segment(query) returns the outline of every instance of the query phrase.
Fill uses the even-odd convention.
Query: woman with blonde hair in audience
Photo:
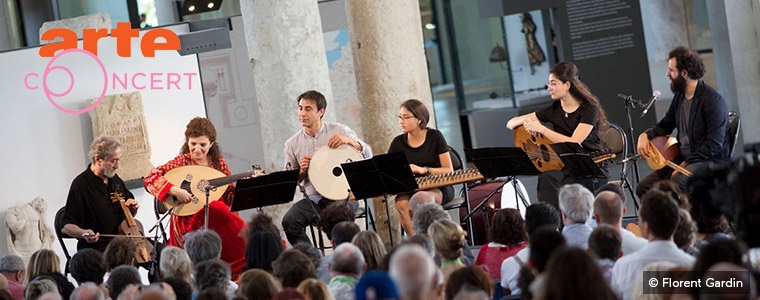
[[[192,290],[193,288],[193,281],[191,277],[194,271],[191,259],[185,250],[181,248],[173,246],[166,246],[161,252],[160,256],[161,258],[159,266],[159,269],[161,273],[161,278],[176,278],[181,279],[189,284]]]
[[[321,281],[313,278],[308,278],[310,279],[306,279],[299,284],[296,290],[301,293],[309,299],[312,300],[335,300],[332,295],[328,289],[327,285]]]
[[[271,299],[282,290],[281,282],[275,278],[272,274],[260,269],[251,269],[246,271],[239,277],[238,282],[239,287],[236,291],[236,295],[240,297],[244,297],[248,300],[267,300]]]
[[[429,237],[433,242],[436,252],[441,256],[441,263],[440,268],[444,276],[444,286],[448,280],[449,276],[455,271],[465,266],[461,260],[463,253],[463,248],[466,241],[466,232],[462,229],[460,225],[449,220],[440,220],[431,224],[428,230]]]
[[[60,260],[57,254],[53,250],[45,249],[40,249],[32,254],[29,260],[26,272],[27,276],[26,278],[26,282],[30,282],[36,277],[41,274],[52,273],[61,273],[60,264]]]
[[[363,231],[355,235],[351,242],[360,249],[364,257],[366,265],[366,271],[378,269],[382,261],[386,255],[385,245],[379,235],[373,231]]]

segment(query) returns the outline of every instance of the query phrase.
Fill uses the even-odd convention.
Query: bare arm
[[[529,119],[536,121],[538,121],[538,120],[536,115],[534,111],[533,113],[523,115],[515,117],[514,117],[507,122],[506,127],[511,130],[513,130],[517,127],[523,125],[526,120]]]

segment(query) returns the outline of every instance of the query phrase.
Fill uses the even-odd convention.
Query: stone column
[[[17,40],[18,34],[18,27],[16,23],[18,19],[14,17],[16,12],[14,1],[0,1],[0,51],[18,48],[20,46]]]
[[[732,1],[718,0],[706,2],[711,33],[719,93],[723,95],[727,102],[729,109],[740,112],[742,119],[740,140],[736,147],[736,153],[742,154],[743,142],[754,143],[760,141],[760,122],[752,121],[756,116],[760,115],[760,104],[757,100],[760,88],[757,84],[760,80],[760,64],[757,59],[760,55],[760,38],[758,34],[760,30],[760,21],[757,17],[760,12],[760,7],[757,0],[744,0]]]
[[[641,6],[641,13],[644,20],[643,24],[645,40],[649,62],[650,77],[652,81],[652,90],[658,90],[663,91],[664,96],[662,100],[671,100],[672,95],[669,91],[669,87],[670,81],[666,77],[668,54],[671,50],[679,46],[689,46],[686,18],[684,11],[684,3],[680,1],[669,1],[645,0],[640,2]],[[658,120],[662,117],[667,110],[668,105],[662,104],[657,106]],[[661,101],[657,104],[665,103],[667,101]],[[661,30],[666,27],[668,30]]]
[[[240,0],[241,12],[243,17],[250,67],[252,68],[254,81],[250,83],[255,86],[261,120],[262,140],[265,163],[262,167],[267,171],[282,170],[284,161],[283,147],[286,140],[302,128],[297,117],[297,96],[308,90],[317,90],[324,94],[328,101],[328,108],[324,120],[332,120],[335,113],[331,108],[332,94],[317,1],[311,0]],[[282,217],[290,205],[286,204],[282,207],[272,207],[265,210],[272,215],[275,222],[279,227]]]
[[[431,113],[431,121],[429,126],[434,127],[433,107],[424,51],[419,2],[414,0],[382,1],[346,0],[346,7],[352,51],[354,56],[355,70],[359,98],[362,102],[362,121],[365,135],[375,154],[386,153],[392,138],[401,133],[395,116],[398,112],[399,106],[403,101],[412,98],[418,99],[426,104]],[[394,236],[394,244],[400,240],[400,226],[395,209],[391,199],[390,216],[385,216],[385,205],[380,201],[373,201],[379,235],[388,243],[389,236],[384,222],[390,217]]]

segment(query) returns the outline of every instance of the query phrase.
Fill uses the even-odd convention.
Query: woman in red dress
[[[214,126],[208,119],[197,117],[188,122],[185,133],[185,141],[178,156],[161,166],[155,168],[144,178],[144,186],[147,191],[161,201],[166,201],[169,196],[174,196],[180,201],[187,203],[191,201],[192,195],[187,191],[169,182],[164,176],[168,171],[178,167],[190,165],[198,165],[211,167],[227,175],[232,175],[226,162],[220,155],[220,150],[216,140],[216,131]],[[234,190],[234,182],[227,189],[219,201],[212,201],[209,205],[209,218],[208,229],[216,231],[222,238],[222,248],[221,259],[229,263],[231,268],[233,281],[242,272],[245,265],[244,251],[246,246],[245,242],[239,235],[240,231],[245,227],[245,223],[237,213],[230,212],[230,206]],[[187,216],[172,215],[170,227],[171,237],[167,243],[170,246],[184,247],[184,234],[203,228],[204,222],[205,210],[200,210],[194,214]]]

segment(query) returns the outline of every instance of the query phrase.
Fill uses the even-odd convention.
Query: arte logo
[[[62,41],[43,45],[39,51],[40,57],[51,58],[43,72],[40,85],[39,74],[34,72],[28,73],[24,78],[24,86],[30,90],[36,90],[41,86],[48,100],[57,108],[62,111],[73,114],[85,113],[94,108],[102,101],[108,89],[110,80],[112,90],[133,88],[139,90],[180,90],[184,88],[191,89],[193,77],[199,75],[195,72],[184,73],[168,72],[131,72],[109,73],[104,64],[98,57],[98,41],[102,39],[108,39],[109,29],[84,29],[82,35],[82,49],[78,48],[79,43],[76,33],[70,29],[60,28],[54,28],[43,33],[40,39],[48,41],[61,37]],[[102,90],[97,100],[91,105],[83,109],[70,109],[60,105],[59,101],[74,90],[76,78],[85,78],[88,87],[92,85],[92,78],[103,78]],[[154,28],[146,31],[140,41],[140,48],[142,56],[146,58],[155,58],[157,50],[179,50],[180,46],[179,38],[176,33],[168,29],[160,28]],[[131,28],[130,22],[119,22],[116,27],[110,30],[111,38],[116,39],[116,53],[119,57],[128,58],[132,57],[132,39],[140,37],[140,30]],[[66,77],[68,77],[68,84],[64,83]]]

